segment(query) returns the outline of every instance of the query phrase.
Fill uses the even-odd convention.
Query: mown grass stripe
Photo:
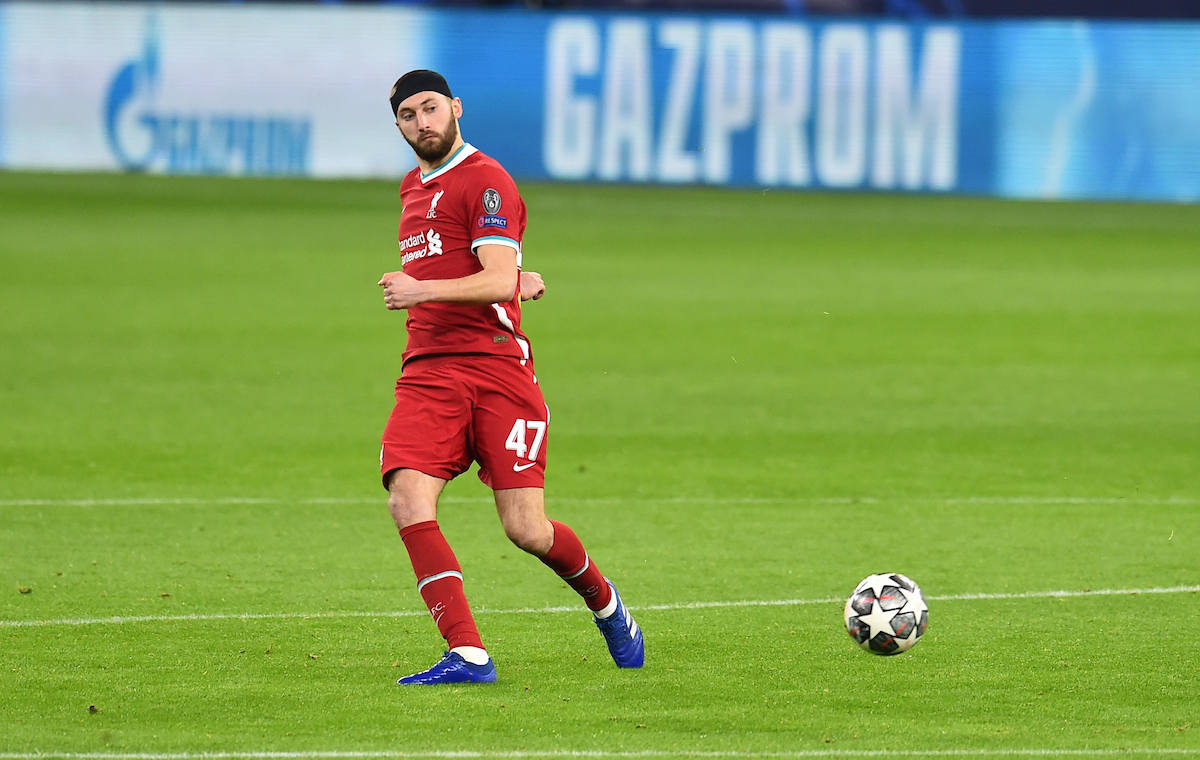
[[[621,504],[721,504],[766,505],[811,504],[818,505],[898,503],[920,502],[960,505],[983,504],[1014,505],[1200,505],[1200,499],[1180,497],[1011,497],[989,496],[951,497],[928,496],[884,497],[752,497],[736,498],[714,497],[607,497],[587,498],[547,496],[547,502],[561,504],[614,505]],[[174,498],[34,499],[14,499],[0,500],[0,507],[40,506],[47,507],[150,506],[302,505],[383,504],[387,498],[382,494],[377,497],[328,497],[293,499],[262,497]],[[470,497],[444,496],[440,501],[452,503],[491,503],[491,497]]]
[[[35,627],[167,622],[240,620],[350,618],[391,618],[424,616],[429,614],[423,610],[374,612],[360,611],[344,611],[301,613],[226,613],[150,616],[120,616],[89,618],[36,620],[0,620],[0,627]],[[1129,589],[1097,589],[1044,591],[1038,592],[984,593],[932,596],[926,597],[931,601],[955,601],[1055,598],[1124,595],[1134,596],[1140,595],[1200,592],[1200,585],[1180,585],[1182,586]],[[843,598],[826,597],[806,599],[687,602],[653,605],[628,606],[632,611],[663,611],[752,607],[791,606],[843,603]],[[475,614],[537,614],[583,612],[581,606],[557,606],[551,607],[499,609],[478,608]]]
[[[0,753],[0,760],[49,760],[54,757],[69,760],[296,760],[312,759],[347,760],[381,758],[624,758],[663,757],[718,758],[895,757],[1063,756],[1180,755],[1200,754],[1200,748],[1172,748],[1130,747],[1089,749],[1065,748],[973,748],[938,750],[801,750],[780,752],[660,750],[622,751],[587,750],[547,750],[487,751],[454,750],[421,752],[399,751],[302,751],[135,753],[83,753],[61,752],[29,753]]]

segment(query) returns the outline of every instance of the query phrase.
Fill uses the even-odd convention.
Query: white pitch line
[[[1125,756],[1132,755],[1175,756],[1200,754],[1200,748],[1170,748],[1131,747],[1111,749],[1000,748],[996,749],[976,748],[941,750],[802,750],[777,752],[660,750],[624,751],[587,750],[443,751],[416,752],[412,751],[251,751],[152,753],[76,753],[72,752],[0,753],[0,760],[306,760],[347,760],[441,758],[640,758],[668,757],[673,758],[759,758],[918,757],[1012,757],[1016,756],[1051,757]]]
[[[824,505],[926,502],[956,505],[991,504],[1010,505],[1138,505],[1185,506],[1200,505],[1200,499],[1180,497],[1159,498],[1153,497],[1019,497],[982,496],[962,497],[784,497],[778,498],[762,497],[727,498],[719,497],[613,497],[583,498],[550,496],[546,499],[549,503],[606,505],[617,504],[710,504],[772,505],[803,504]],[[0,500],[0,507],[21,507],[176,506],[271,505],[325,505],[382,504],[386,498],[382,494],[378,497],[342,497],[297,499],[242,497],[212,498],[122,498],[90,499],[16,499]],[[441,499],[447,503],[491,503],[491,497],[469,497],[447,496]]]
[[[24,499],[0,500],[0,507],[20,506],[81,507],[108,506],[171,506],[268,505],[281,504],[330,505],[372,503],[385,503],[386,497],[373,499],[365,497],[287,499],[273,498],[230,497],[226,498],[117,498],[95,499]]]
[[[1182,586],[1133,589],[1094,589],[1030,592],[996,593],[983,593],[933,596],[927,597],[931,600],[944,601],[973,600],[1009,599],[1097,596],[1154,594],[1187,593],[1195,593],[1200,592],[1200,586],[1194,585],[1180,585]]]
[[[1018,505],[1116,505],[1120,504],[1141,505],[1200,505],[1200,499],[1180,497],[1158,498],[1149,497],[1145,498],[1139,497],[1128,498],[1116,497],[992,497],[977,496],[973,497],[952,497],[932,500],[947,504],[995,504]]]
[[[374,618],[422,617],[429,614],[425,611],[407,610],[378,612],[348,611],[297,613],[226,613],[149,616],[121,616],[90,618],[35,620],[0,620],[0,628],[70,626],[139,623],[240,620]],[[1098,596],[1200,593],[1200,585],[1180,585],[1182,586],[1130,589],[1105,589],[1059,590],[1033,592],[987,593],[929,596],[929,601],[953,601],[1059,598]],[[821,598],[772,600],[745,600],[672,603],[668,604],[629,606],[632,611],[667,611],[751,607],[793,606],[844,603],[843,598]],[[547,614],[582,612],[584,608],[579,606],[557,606],[553,607],[497,609],[482,607],[475,609],[476,615]]]

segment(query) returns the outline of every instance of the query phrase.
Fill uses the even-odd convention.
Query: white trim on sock
[[[471,646],[461,646],[450,649],[450,651],[457,654],[469,663],[480,666],[485,665],[489,662],[490,658],[485,649]]]
[[[583,566],[579,571],[572,574],[560,576],[565,580],[572,580],[582,575],[590,566],[590,558],[585,552],[585,562]]]
[[[614,614],[617,608],[618,599],[614,590],[611,597],[610,601],[602,610],[592,612],[597,619],[605,619]]]
[[[455,577],[462,582],[463,578],[461,573],[457,571],[447,571],[424,578],[417,583],[417,589],[419,593],[427,584],[435,581],[450,577]]]

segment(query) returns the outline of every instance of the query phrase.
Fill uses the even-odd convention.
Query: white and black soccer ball
[[[925,634],[928,621],[928,607],[918,585],[901,573],[873,574],[858,584],[844,606],[844,618],[847,631],[859,646],[877,655],[894,655],[908,650]]]

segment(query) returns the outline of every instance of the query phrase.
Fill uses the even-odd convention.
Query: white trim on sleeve
[[[499,245],[509,247],[515,250],[517,255],[517,264],[519,268],[522,264],[522,251],[520,243],[513,239],[502,236],[492,235],[478,238],[472,241],[471,246],[472,252],[476,253],[478,248],[482,245]]]

